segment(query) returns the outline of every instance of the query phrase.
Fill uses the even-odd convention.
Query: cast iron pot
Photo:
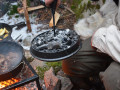
[[[6,28],[9,32],[8,38],[7,36],[5,39],[1,40],[2,41],[11,40],[12,38],[11,37],[12,29],[13,27],[9,25],[4,23],[0,23],[0,29],[3,28],[3,29]],[[1,36],[1,38],[2,38],[2,37]]]
[[[47,53],[49,52],[44,52],[36,49],[34,45],[33,44],[37,37],[38,37],[43,34],[45,33],[43,33],[37,36],[32,40],[31,44],[30,51],[33,57],[34,57],[40,60],[50,62],[56,61],[63,60],[71,56],[72,56],[79,51],[82,46],[82,44],[80,38],[76,33],[75,31],[71,30],[72,33],[77,36],[77,40],[73,45],[72,43],[71,47],[64,50],[63,50],[56,52],[51,52]],[[60,31],[65,31],[66,30],[62,30]],[[46,32],[50,32],[52,31],[48,31]],[[61,29],[58,30],[59,32],[60,30]]]
[[[18,58],[16,59],[14,59],[14,61],[9,62],[13,64],[8,68],[8,70],[4,72],[2,72],[0,74],[0,81],[4,81],[12,78],[18,75],[21,70],[22,70],[24,62],[23,61],[24,58],[25,60],[24,53],[22,46],[15,42],[13,40],[11,37],[12,29],[15,25],[10,26],[10,25],[4,23],[0,23],[0,28],[6,28],[9,32],[9,36],[1,41],[0,44],[0,55],[2,55],[6,56],[8,53],[13,52],[17,54],[18,56]]]
[[[21,70],[23,66],[24,53],[23,50],[22,45],[21,47],[18,43],[11,41],[4,41],[0,42],[0,55],[8,56],[6,55],[10,53],[15,53],[19,56],[18,57],[8,62],[11,64],[8,68],[9,69],[4,72],[1,72],[0,75],[0,81],[4,81],[12,78],[16,76],[17,74],[18,76],[18,74]]]

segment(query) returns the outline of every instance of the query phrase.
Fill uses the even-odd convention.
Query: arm
[[[54,0],[40,0],[40,3],[45,6],[49,7],[52,3]],[[60,5],[61,1],[62,0],[57,0],[57,7]]]
[[[120,63],[120,32],[116,26],[112,25],[110,27],[106,28],[101,28],[95,32],[95,33],[92,38],[92,46],[95,47],[100,51],[109,55],[110,56],[116,61]]]

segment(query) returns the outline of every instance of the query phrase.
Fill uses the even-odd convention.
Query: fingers
[[[45,0],[45,3],[48,8],[52,2],[53,3],[54,0]],[[57,0],[57,4],[56,7],[58,7],[60,5],[61,1],[62,0]]]
[[[57,2],[57,6],[55,7],[59,7],[59,6],[61,2],[61,0],[58,0]]]
[[[50,5],[54,0],[45,0],[45,4],[48,8]]]

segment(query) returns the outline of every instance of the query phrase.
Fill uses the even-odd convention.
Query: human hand
[[[50,5],[50,3],[51,5],[54,0],[45,0],[45,4],[48,8]],[[57,0],[57,4],[56,7],[58,7],[60,5],[61,1],[62,0]]]

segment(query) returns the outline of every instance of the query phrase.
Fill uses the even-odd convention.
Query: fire
[[[20,81],[20,79],[18,79],[12,78],[12,79],[5,81],[0,82],[0,90],[3,88],[4,88],[8,86],[16,83]]]

